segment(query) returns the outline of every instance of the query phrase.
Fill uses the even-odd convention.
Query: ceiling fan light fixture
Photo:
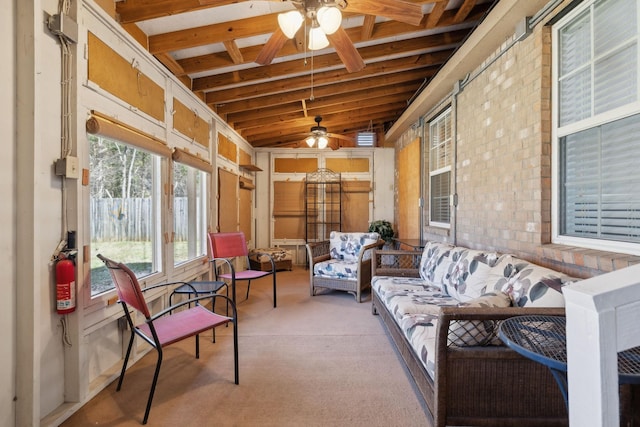
[[[304,22],[304,18],[302,14],[297,10],[293,10],[285,13],[280,13],[278,16],[278,21],[280,28],[287,37],[287,38],[292,39],[300,28]]]
[[[329,46],[329,41],[321,27],[316,25],[316,26],[312,27],[309,33],[309,41],[308,48],[311,50],[318,50],[323,49]]]
[[[313,136],[309,136],[305,141],[310,148],[312,148],[315,144],[315,137]]]
[[[317,18],[318,22],[324,33],[328,35],[332,34],[337,31],[341,24],[342,16],[341,12],[337,7],[323,6],[318,10],[317,14]]]
[[[325,149],[328,145],[328,138],[325,136],[319,136],[315,139],[317,139],[318,147],[320,149]]]

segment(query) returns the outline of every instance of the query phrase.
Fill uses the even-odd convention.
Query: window
[[[173,173],[174,191],[173,211],[174,221],[174,264],[177,265],[188,261],[200,256],[206,255],[205,237],[206,225],[206,200],[203,196],[207,194],[205,185],[207,174],[193,167],[174,161]]]
[[[556,55],[554,66],[556,116],[554,120],[555,139],[558,162],[556,166],[557,191],[554,197],[556,214],[554,237],[557,242],[601,249],[637,252],[640,245],[640,207],[640,170],[635,159],[640,158],[640,132],[638,14],[638,0],[592,0],[573,11],[554,26],[554,51]]]
[[[450,192],[452,143],[451,122],[451,110],[449,109],[433,120],[429,125],[429,140],[430,154],[429,169],[430,221],[431,225],[448,227],[450,223]]]
[[[113,289],[113,283],[108,272],[101,261],[96,257],[98,253],[125,263],[134,270],[139,278],[159,271],[158,254],[159,218],[160,156],[141,150],[129,145],[95,135],[88,135],[89,143],[90,178],[91,279],[91,296],[93,297]]]

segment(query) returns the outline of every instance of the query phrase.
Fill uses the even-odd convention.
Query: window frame
[[[428,121],[426,127],[428,130],[427,147],[428,183],[427,181],[429,203],[428,204],[428,221],[430,226],[445,229],[451,229],[452,211],[452,203],[453,155],[454,145],[453,130],[453,115],[452,106],[448,107]],[[449,222],[436,221],[432,219],[432,208],[434,205],[434,197],[432,185],[432,179],[436,176],[443,176],[449,174],[449,188],[448,192],[449,210],[448,214],[449,218]],[[449,137],[439,145],[447,145],[445,154],[449,161],[446,165],[435,168],[433,168],[432,154],[434,149],[433,142],[433,127],[448,118],[449,125]],[[443,198],[442,194],[437,197]]]
[[[152,261],[156,271],[139,278],[139,283],[143,288],[166,280],[168,274],[165,261],[163,233],[165,228],[166,218],[166,198],[162,190],[167,181],[169,157],[161,151],[148,150],[132,142],[125,141],[121,138],[115,138],[110,136],[95,134],[95,137],[114,141],[152,154],[155,159],[153,167],[154,183],[152,190],[154,200],[152,206],[152,210],[155,220],[152,232],[156,239],[152,244],[153,248]],[[111,302],[116,294],[115,287],[107,291],[92,295],[92,290],[90,285],[91,261],[92,251],[89,247],[89,259],[85,260],[88,271],[84,274],[90,278],[84,282],[89,285],[85,287],[82,300],[85,312],[93,318],[99,316],[93,320],[106,319],[117,313],[121,313],[121,308]],[[107,312],[103,315],[99,314],[106,304],[109,307],[113,305],[116,309],[115,313]],[[92,218],[87,214],[87,225],[90,231]],[[90,189],[87,185],[87,201],[91,196]],[[92,144],[87,134],[86,144]],[[89,156],[89,152],[87,148],[87,161]]]
[[[172,264],[174,269],[178,269],[207,256],[207,239],[209,183],[211,179],[211,175],[210,164],[208,170],[206,166],[200,167],[189,161],[181,161],[174,158],[171,165],[171,185],[175,186],[175,178],[174,167],[178,164],[188,168],[195,173],[199,174],[201,182],[193,184],[199,188],[199,198],[195,202],[195,218],[192,217],[193,212],[189,211],[189,224],[196,223],[196,228],[195,233],[200,232],[200,242],[196,241],[197,250],[199,253],[190,258],[180,262],[176,262],[175,257],[175,195],[172,191],[171,210],[171,229],[174,234],[172,249],[171,254]],[[191,235],[193,231],[189,230],[187,234]],[[187,191],[188,196],[192,191]],[[191,202],[187,204],[191,207]],[[196,190],[194,188],[189,190]]]
[[[562,205],[561,194],[561,146],[560,141],[565,137],[582,131],[596,128],[631,116],[640,114],[640,95],[635,101],[601,113],[595,113],[593,104],[594,100],[593,87],[590,94],[591,108],[590,116],[562,126],[560,124],[560,38],[559,34],[561,29],[573,22],[589,9],[593,8],[598,0],[589,0],[576,7],[552,25],[552,67],[551,72],[552,94],[552,180],[551,228],[552,236],[552,243],[598,250],[640,255],[640,243],[571,236],[560,234],[561,214]],[[636,61],[640,71],[640,40],[637,40]],[[593,67],[595,59],[593,53],[588,67]],[[590,35],[593,42],[594,29],[591,23]],[[640,15],[640,1],[637,1],[637,10]],[[640,27],[640,19],[637,15],[636,22]],[[640,72],[637,79],[640,80]]]

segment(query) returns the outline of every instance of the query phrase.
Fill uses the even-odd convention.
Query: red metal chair
[[[130,339],[117,387],[118,392],[121,387],[136,334],[157,350],[158,356],[155,371],[148,398],[143,423],[147,423],[162,361],[164,347],[195,335],[195,356],[199,359],[199,333],[233,322],[233,327],[235,378],[235,384],[239,384],[237,317],[235,304],[224,295],[216,294],[207,294],[180,302],[152,315],[145,301],[143,292],[163,286],[173,285],[180,283],[184,285],[191,286],[188,282],[178,282],[161,284],[141,289],[134,273],[126,265],[111,260],[101,255],[97,255],[105,264],[112,277],[121,304],[131,331]],[[233,317],[219,315],[200,305],[199,300],[223,298],[232,310]],[[144,316],[145,322],[135,326],[129,309],[135,309]],[[178,311],[174,311],[181,307],[188,307]],[[196,295],[196,289],[192,290]],[[196,303],[193,307],[189,305]]]
[[[272,274],[273,282],[273,307],[277,307],[276,294],[276,268],[274,260],[269,254],[263,253],[269,257],[271,264],[271,271],[265,271],[255,270],[249,269],[236,271],[232,262],[228,262],[230,272],[224,273],[219,273],[215,263],[217,258],[229,260],[236,258],[242,259],[248,268],[250,266],[248,249],[243,232],[224,232],[220,233],[208,233],[209,241],[214,273],[217,280],[222,279],[226,279],[231,281],[232,289],[232,296],[234,303],[236,300],[236,281],[248,281],[246,297],[248,300],[251,280],[258,279]]]

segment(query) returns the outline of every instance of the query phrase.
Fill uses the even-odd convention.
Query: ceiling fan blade
[[[365,0],[349,0],[346,9],[347,11],[362,14],[383,16],[398,21],[417,26],[420,24],[423,17],[422,6],[418,3],[412,3],[407,1],[397,0],[379,0],[375,1]]]
[[[255,60],[255,62],[261,65],[267,65],[271,63],[276,55],[282,48],[288,39],[281,29],[277,26],[276,29],[272,35],[259,53]]]
[[[355,142],[355,139],[351,137],[345,135],[330,133],[327,135],[331,138],[339,139],[347,141],[352,143]]]
[[[341,26],[337,31],[327,36],[337,53],[345,65],[347,70],[351,73],[360,71],[365,67],[365,63],[345,31]]]

